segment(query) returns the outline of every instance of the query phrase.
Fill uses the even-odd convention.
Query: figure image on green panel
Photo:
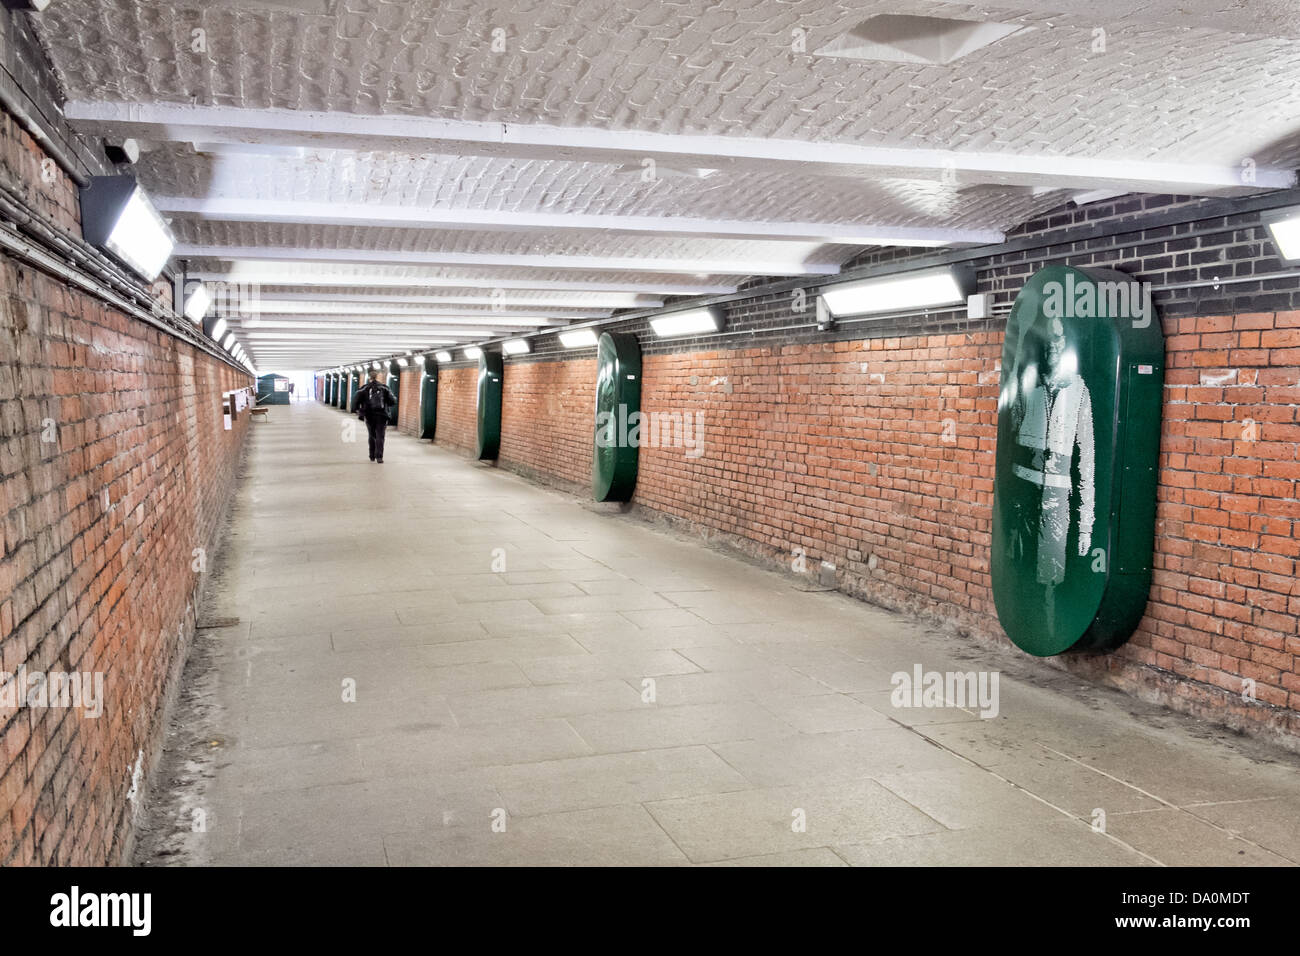
[[[1008,320],[1003,350],[995,468],[991,571],[995,604],[1001,624],[1018,647],[1038,656],[1113,649],[1126,641],[1141,618],[1149,591],[1163,376],[1163,338],[1146,287],[1112,270],[1049,266],[1032,277],[1018,295]]]
[[[641,381],[641,351],[637,338],[633,334],[605,332],[599,339],[597,360],[596,411],[592,473],[593,496],[596,501],[629,501],[635,489],[638,471],[639,452]]]
[[[476,459],[481,460],[494,460],[498,457],[500,444],[503,377],[503,358],[501,354],[484,350],[480,355],[478,367],[476,413],[477,423],[477,438]]]
[[[394,426],[398,425],[399,407],[402,397],[400,391],[401,372],[400,367],[395,360],[389,363],[389,371],[387,385],[397,400],[389,410],[389,425]]]
[[[422,439],[434,440],[436,436],[438,392],[438,367],[434,355],[430,354],[425,357],[421,379],[420,412],[421,429],[419,436]]]

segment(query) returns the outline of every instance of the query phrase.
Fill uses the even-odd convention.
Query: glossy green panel
[[[501,354],[484,351],[480,356],[478,368],[476,412],[477,416],[477,440],[476,457],[480,460],[494,460],[498,457],[500,443],[503,373],[503,359]]]
[[[1072,651],[1113,649],[1127,640],[1143,613],[1150,585],[1163,378],[1163,340],[1158,319],[1138,283],[1113,270],[1050,266],[1033,275],[1018,295],[1009,316],[1002,358],[995,473],[991,569],[994,599],[1000,622],[1014,642],[1032,655],[1047,656]]]
[[[394,360],[389,366],[387,384],[396,401],[388,410],[388,424],[395,427],[398,423],[399,410],[401,401],[400,388],[400,367]]]
[[[596,406],[592,475],[593,495],[596,501],[628,501],[636,486],[639,454],[641,379],[641,352],[637,338],[631,334],[606,332],[599,339],[597,363]]]
[[[436,436],[438,389],[438,370],[435,358],[431,354],[425,357],[424,369],[421,378],[421,392],[420,409],[421,429],[419,438],[433,440]]]
[[[354,371],[349,373],[346,379],[345,409],[350,412],[356,412],[355,396],[361,385],[361,378],[360,373]]]

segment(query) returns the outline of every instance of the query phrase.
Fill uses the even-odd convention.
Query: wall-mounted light
[[[916,310],[964,304],[968,295],[975,290],[975,272],[971,267],[953,266],[918,271],[847,283],[826,288],[821,295],[831,315],[837,317]]]
[[[1281,260],[1288,264],[1300,264],[1300,207],[1291,207],[1265,212],[1261,217]]]
[[[161,217],[133,176],[94,176],[80,191],[81,216],[83,235],[86,241],[105,249],[149,282],[153,281],[161,272],[172,252],[175,240]]]
[[[525,339],[519,338],[506,340],[502,344],[502,349],[507,354],[513,355],[526,354],[530,352],[530,348],[529,344]]]
[[[410,361],[405,357],[398,357],[396,360],[397,365],[404,368],[408,366]]]
[[[227,329],[227,323],[225,318],[218,318],[212,328],[211,335],[214,340],[220,341]]]
[[[480,358],[482,354],[482,349],[476,346],[470,346],[463,349],[462,353],[465,358],[471,360],[476,360]]]
[[[598,336],[595,330],[591,328],[583,328],[559,333],[559,338],[564,348],[578,348],[595,347],[598,343]]]
[[[233,332],[227,334],[222,343],[223,347],[229,352],[236,341],[236,339]]]
[[[453,361],[453,357],[450,351],[441,350],[435,353],[435,359],[440,363],[449,363]]]
[[[381,370],[382,368],[381,363],[377,361],[373,361],[370,367],[374,370]]]
[[[719,310],[712,308],[704,308],[672,313],[651,319],[651,326],[657,336],[668,337],[696,334],[706,334],[720,331],[722,326],[722,318]]]
[[[183,314],[196,323],[201,323],[207,312],[212,300],[209,291],[204,283],[198,282],[194,286],[186,298],[183,309]]]

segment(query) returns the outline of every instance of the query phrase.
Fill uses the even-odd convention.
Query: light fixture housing
[[[453,357],[451,352],[446,350],[441,350],[435,353],[435,359],[440,363],[449,363],[453,361]]]
[[[531,351],[529,343],[524,339],[520,338],[508,339],[502,343],[502,349],[506,354],[513,355],[527,354]]]
[[[973,269],[965,265],[921,270],[842,284],[825,288],[820,295],[832,317],[840,317],[924,310],[965,304],[968,295],[975,291],[975,274]]]
[[[146,280],[152,282],[162,271],[175,246],[175,240],[164,221],[133,176],[94,176],[80,191],[81,222],[85,240],[106,250]]]
[[[482,354],[482,349],[477,346],[470,346],[463,349],[462,353],[465,358],[469,360],[476,360],[480,358]]]
[[[660,337],[673,337],[697,334],[709,334],[721,331],[722,325],[721,310],[711,307],[665,314],[651,319],[650,324],[656,335]]]
[[[559,333],[559,338],[563,347],[571,349],[594,347],[598,344],[599,338],[595,329],[588,327]]]
[[[408,366],[409,362],[407,358],[403,356],[398,356],[396,360],[397,365],[404,368]]]
[[[204,282],[197,282],[186,297],[183,309],[183,314],[198,325],[207,314],[212,301],[211,296]]]
[[[211,337],[215,340],[220,341],[223,337],[227,329],[227,320],[223,317],[217,319],[211,330]]]
[[[231,350],[236,341],[235,334],[232,332],[226,335],[222,343],[223,347],[228,351],[232,351]]]
[[[1300,264],[1300,207],[1290,207],[1282,209],[1270,210],[1262,214],[1261,219],[1281,260],[1288,265]]]

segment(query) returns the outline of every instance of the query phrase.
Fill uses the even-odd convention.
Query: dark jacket
[[[397,404],[396,398],[386,385],[376,381],[371,381],[362,386],[356,394],[355,403],[355,409],[360,417],[364,417],[368,414],[378,415],[382,414],[386,415],[388,410]]]

